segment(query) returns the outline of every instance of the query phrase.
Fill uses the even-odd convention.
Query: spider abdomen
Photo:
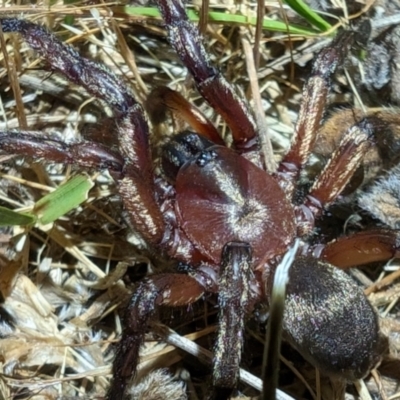
[[[349,380],[359,379],[366,375],[378,361],[382,352],[383,342],[379,334],[378,317],[359,286],[343,271],[325,262],[319,261],[311,257],[299,257],[294,263],[291,269],[287,293],[284,323],[284,328],[292,345],[308,360],[323,372]]]

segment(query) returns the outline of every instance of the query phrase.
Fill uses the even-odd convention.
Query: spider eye
[[[359,286],[343,271],[327,263],[318,261],[312,258],[302,257],[295,261],[291,269],[285,308],[284,327],[289,340],[292,344],[305,358],[322,371],[328,374],[335,375],[350,380],[361,379],[378,361],[384,344],[379,334],[378,317]]]
[[[162,168],[167,179],[172,182],[175,182],[179,169],[186,163],[192,160],[201,152],[215,145],[214,143],[198,134],[191,131],[183,131],[171,139],[162,149]]]

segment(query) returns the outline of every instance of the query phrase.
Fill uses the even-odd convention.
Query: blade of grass
[[[32,225],[36,222],[36,218],[34,215],[22,213],[17,212],[4,207],[0,207],[0,226],[17,226]]]
[[[286,4],[288,4],[290,8],[305,19],[308,23],[315,27],[319,30],[323,32],[330,30],[332,26],[306,4],[301,0],[284,0]]]
[[[320,33],[318,30],[294,24],[287,25],[281,21],[277,21],[266,18],[264,18],[263,25],[263,29],[276,32],[288,32],[293,35],[304,35],[308,36],[316,35]],[[208,15],[208,21],[223,24],[232,24],[256,26],[257,21],[257,17],[250,17],[242,15],[223,13],[225,12],[217,12],[211,11]],[[126,6],[120,7],[113,7],[113,11],[117,13],[124,14],[129,16],[161,18],[159,11],[153,7],[140,7]],[[194,10],[188,8],[187,13],[190,20],[195,22],[199,22],[199,14]],[[325,27],[324,31],[328,29],[325,25],[321,25]]]
[[[33,212],[37,217],[39,222],[44,225],[48,224],[54,221],[80,205],[82,203],[88,199],[88,191],[93,187],[93,183],[87,176],[81,175],[77,175],[64,184],[59,187],[53,192],[45,196],[38,201],[33,208]]]

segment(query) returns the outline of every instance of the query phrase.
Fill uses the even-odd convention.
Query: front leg
[[[235,148],[242,153],[258,150],[257,128],[248,103],[240,99],[231,86],[217,69],[212,64],[203,44],[197,28],[188,19],[184,6],[181,1],[161,0],[158,2],[168,33],[169,40],[182,62],[186,66],[193,77],[197,88],[200,93],[207,101],[224,119],[231,129]]]
[[[13,18],[0,18],[0,23],[4,33],[16,32],[21,34],[28,44],[43,57],[51,70],[62,74],[72,82],[83,87],[92,95],[104,101],[113,109],[116,120],[114,130],[109,134],[115,134],[118,140],[120,153],[123,160],[122,171],[117,178],[119,191],[125,207],[128,211],[132,225],[142,236],[146,241],[156,246],[160,244],[164,237],[165,226],[163,218],[154,194],[155,190],[152,159],[149,147],[149,128],[142,108],[132,95],[127,84],[102,65],[80,56],[77,51],[58,40],[56,36],[45,28],[25,20]],[[7,152],[21,155],[32,154],[33,145],[21,146],[22,141],[17,139],[12,143],[12,139],[8,138],[9,148],[4,148]],[[95,166],[92,161],[93,155],[89,147],[83,157],[77,157],[77,164],[84,165],[84,157],[88,157],[89,166]],[[47,154],[55,155],[61,145],[53,141],[53,146],[47,149]],[[73,161],[74,157],[65,156],[65,161]],[[42,150],[45,158],[45,145],[38,145]],[[0,132],[3,136],[12,135],[8,132]],[[99,164],[103,165],[101,157],[97,157]],[[76,151],[71,147],[64,152]],[[107,154],[105,158],[107,162],[111,154]],[[60,151],[60,161],[64,162]]]

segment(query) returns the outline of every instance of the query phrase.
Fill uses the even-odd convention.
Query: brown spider
[[[284,324],[286,337],[305,358],[326,373],[352,380],[365,376],[379,359],[381,346],[377,316],[356,283],[335,265],[342,268],[390,258],[398,251],[396,231],[384,229],[359,233],[322,246],[307,246],[307,237],[313,230],[315,221],[340,194],[349,181],[373,142],[373,134],[377,121],[373,118],[364,118],[347,130],[325,167],[299,206],[293,202],[299,176],[314,146],[330,85],[330,78],[353,43],[354,34],[350,32],[339,34],[332,44],[317,56],[312,72],[304,87],[302,103],[291,148],[272,176],[263,169],[264,161],[260,155],[257,129],[247,102],[237,97],[233,89],[210,62],[196,28],[188,20],[181,0],[159,0],[158,4],[164,20],[171,44],[194,78],[198,91],[225,120],[231,129],[233,146],[229,149],[212,126],[205,122],[199,130],[201,134],[186,131],[176,136],[164,149],[162,161],[165,177],[155,176],[148,142],[149,130],[142,108],[132,96],[127,85],[102,66],[84,58],[40,26],[15,18],[0,18],[3,32],[18,32],[44,58],[51,68],[106,102],[114,111],[116,121],[114,129],[119,143],[118,154],[98,143],[84,142],[68,145],[59,141],[40,138],[31,132],[0,132],[0,148],[7,153],[27,155],[56,162],[75,164],[84,167],[107,168],[115,179],[118,190],[133,226],[151,246],[189,266],[186,273],[163,273],[146,278],[138,285],[125,312],[123,333],[113,366],[113,381],[108,394],[109,399],[122,399],[128,382],[135,373],[148,322],[159,305],[179,306],[193,303],[207,293],[218,293],[219,323],[213,366],[213,396],[220,399],[229,397],[237,383],[245,319],[257,303],[268,302],[276,266],[296,237],[302,237],[304,244],[290,272]],[[166,98],[173,101],[174,97],[166,93]]]

